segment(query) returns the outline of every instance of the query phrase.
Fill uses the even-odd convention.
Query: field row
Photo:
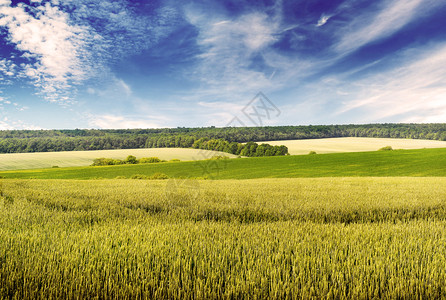
[[[380,138],[352,137],[344,137],[340,138],[307,139],[295,140],[269,141],[266,143],[273,145],[287,145],[290,155],[297,155],[308,154],[310,150],[319,153],[356,152],[367,151],[375,151],[386,146],[390,146],[394,149],[411,149],[434,148],[446,148],[446,141],[427,140],[417,139]]]
[[[385,298],[400,299],[418,298],[437,299],[446,297],[445,283],[446,279],[446,243],[445,222],[416,221],[400,224],[354,224],[347,226],[340,224],[320,224],[293,222],[260,223],[248,225],[229,223],[186,222],[179,224],[162,223],[153,221],[136,223],[125,221],[106,223],[75,230],[69,229],[60,222],[51,221],[41,225],[19,230],[0,228],[0,297],[5,298],[126,298],[163,298],[174,299],[213,298],[242,299],[254,295],[262,299],[311,298],[338,299],[342,298],[357,299]]]
[[[69,224],[76,224],[87,216],[88,222],[99,223],[106,220],[123,218],[136,220],[142,217],[154,216],[164,221],[177,222],[181,220],[238,222],[244,223],[284,221],[309,221],[317,223],[347,223],[392,222],[415,220],[446,220],[446,178],[320,178],[316,179],[275,179],[202,181],[177,179],[165,180],[97,180],[93,181],[57,180],[34,180],[30,181],[4,180],[0,187],[13,203],[27,203],[45,211],[58,213],[71,218]]]
[[[92,164],[94,159],[103,157],[117,159],[124,159],[129,155],[133,155],[138,158],[147,157],[157,157],[163,160],[167,160],[178,159],[182,161],[194,161],[207,159],[213,156],[222,155],[233,158],[237,156],[226,153],[216,151],[212,151],[193,149],[167,148],[145,148],[141,149],[100,150],[86,151],[52,152],[28,153],[20,153],[0,154],[0,171],[12,170],[29,169],[50,168],[55,166],[60,167],[69,167],[88,166]]]
[[[317,179],[283,179],[204,181],[185,180],[159,181],[100,180],[93,181],[57,180],[3,180],[0,187],[0,298],[167,298],[172,299],[215,298],[240,299],[255,295],[259,298],[270,299],[298,298],[355,299],[386,298],[446,298],[446,202],[446,178],[321,178]]]
[[[186,162],[164,163],[145,165],[127,165],[111,166],[29,170],[0,172],[0,177],[24,179],[78,179],[119,178],[129,178],[136,175],[141,175],[149,177],[157,173],[162,173],[172,178],[240,179],[271,178],[320,177],[344,177],[371,176],[375,177],[400,176],[446,176],[446,148],[435,149],[384,151],[306,155],[271,157],[247,158],[220,160],[209,160]]]

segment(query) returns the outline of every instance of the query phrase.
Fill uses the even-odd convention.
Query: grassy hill
[[[51,168],[52,166],[65,167],[90,166],[94,159],[102,157],[118,159],[124,159],[129,155],[133,155],[138,158],[145,157],[158,157],[163,160],[178,159],[184,161],[188,161],[205,159],[217,155],[224,155],[230,157],[236,157],[228,153],[193,149],[175,148],[144,148],[142,149],[104,150],[90,151],[76,151],[54,152],[32,153],[22,153],[0,154],[0,171],[5,170],[35,169],[44,168]]]
[[[264,142],[273,145],[283,145],[287,146],[291,155],[308,154],[311,150],[320,153],[356,152],[367,151],[375,151],[386,146],[390,146],[394,149],[411,149],[434,148],[446,148],[446,141],[421,140],[411,139],[378,138],[352,137],[346,137],[344,138],[309,139],[294,140],[268,141]]]
[[[404,150],[324,154],[275,157],[246,158],[216,161],[164,163],[141,165],[128,165],[97,167],[86,167],[13,171],[0,172],[0,176],[7,178],[69,179],[114,178],[118,176],[124,176],[128,178],[136,174],[140,174],[150,176],[156,173],[163,173],[174,178],[195,178],[206,177],[212,179],[235,179],[268,178],[321,177],[394,176],[446,176],[446,148],[438,149]]]
[[[228,153],[182,148],[142,148],[138,149],[108,150],[84,151],[47,152],[37,153],[22,153],[0,154],[0,171],[34,169],[52,168],[52,166],[65,167],[72,167],[89,166],[95,158],[103,157],[119,159],[123,159],[129,155],[133,155],[138,158],[145,157],[158,157],[163,160],[178,159],[182,161],[193,161],[205,159],[217,155],[224,155],[232,158],[236,157]],[[284,145],[288,147],[291,155],[307,154],[311,151],[316,151],[318,154],[329,153],[375,151],[385,146],[391,146],[395,149],[446,148],[446,142],[442,141],[403,139],[377,138],[331,138],[327,139],[311,139],[279,141],[266,141],[272,145]]]

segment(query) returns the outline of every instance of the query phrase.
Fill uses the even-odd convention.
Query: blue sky
[[[289,125],[403,122],[446,122],[446,0],[387,0],[369,1],[353,0],[249,1],[237,0],[215,1],[152,1],[40,0],[20,1],[0,0],[0,129],[103,128],[125,128],[226,126],[235,116],[246,125],[253,126],[243,113],[245,107],[259,92],[263,92],[280,111],[263,120],[263,125]]]

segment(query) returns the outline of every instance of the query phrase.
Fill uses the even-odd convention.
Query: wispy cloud
[[[117,82],[119,86],[119,87],[123,89],[127,97],[131,96],[132,94],[132,90],[130,86],[123,80],[122,79],[118,79]]]
[[[198,56],[200,62],[194,74],[206,87],[201,89],[201,93],[210,97],[217,97],[221,100],[229,96],[234,100],[239,96],[246,97],[246,93],[252,94],[262,89],[269,89],[272,85],[269,79],[275,68],[262,62],[262,55],[271,45],[277,41],[277,34],[281,31],[279,22],[260,12],[249,13],[234,19],[228,19],[222,16],[209,15],[189,8],[186,15],[190,23],[200,31],[197,41],[202,50],[202,54]]]
[[[446,118],[446,69],[442,66],[446,65],[446,43],[435,46],[429,45],[429,47],[420,53],[412,50],[404,53],[404,65],[389,71],[380,73],[361,80],[352,85],[350,90],[357,90],[356,99],[347,102],[337,113],[342,114],[357,110],[367,111],[367,117],[370,121],[375,120],[395,120],[407,122],[444,122]]]
[[[1,118],[0,119],[0,130],[18,130],[22,129],[37,130],[44,129],[41,127],[30,124],[27,123],[21,120],[14,120],[10,119],[7,117],[3,117]]]
[[[18,111],[23,111],[29,109],[29,107],[22,105],[18,102],[9,100],[9,99],[2,96],[0,96],[0,109],[2,109],[6,106],[9,106]]]
[[[330,15],[322,14],[316,25],[317,27],[321,27],[321,26],[325,25],[332,16]]]
[[[100,39],[97,43],[101,53],[107,60],[137,53],[151,47],[161,39],[167,36],[175,27],[180,19],[178,11],[172,6],[167,5],[154,8],[153,6],[151,14],[138,14],[138,10],[129,6],[129,1],[122,0],[108,1],[84,0],[67,0],[62,3],[63,7],[66,7],[72,11],[70,15],[73,21],[77,24],[81,24],[96,32]],[[144,5],[148,3],[138,3]]]
[[[430,11],[439,5],[441,1],[429,0],[397,0],[393,1],[385,1],[378,11],[368,12],[356,16],[349,25],[338,33],[341,37],[339,42],[335,45],[334,49],[338,52],[344,54],[361,47],[373,41],[388,37],[399,30],[411,21],[424,16],[426,12]]]
[[[91,116],[89,122],[89,126],[95,128],[106,129],[129,128],[159,128],[163,126],[151,120],[133,116],[125,116],[106,114],[104,115],[99,115]]]

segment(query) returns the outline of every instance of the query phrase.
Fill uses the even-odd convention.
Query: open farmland
[[[343,137],[341,138],[307,139],[295,140],[268,141],[264,142],[273,145],[283,145],[287,146],[291,155],[308,154],[311,150],[320,153],[356,152],[367,151],[375,151],[386,146],[390,146],[394,149],[411,149],[434,148],[446,148],[446,141],[425,140],[413,139],[378,138],[354,137]]]
[[[380,176],[446,176],[446,149],[436,149],[404,150],[325,154],[231,159],[216,161],[184,162],[112,166],[45,169],[12,171],[6,171],[0,172],[0,176],[7,178],[68,179],[90,179],[123,177],[128,178],[137,175],[151,176],[158,173],[162,173],[172,178],[241,179],[270,178],[321,177]]]
[[[95,158],[105,157],[107,158],[124,159],[129,155],[133,155],[138,158],[145,157],[158,157],[163,160],[178,159],[182,161],[202,160],[217,155],[223,155],[234,159],[237,156],[224,152],[192,149],[186,148],[140,148],[138,149],[106,150],[78,151],[50,152],[24,153],[16,153],[0,154],[0,171],[13,170],[36,169],[50,168],[54,166],[63,167],[68,167],[89,166]],[[272,145],[283,145],[287,146],[291,155],[295,155],[308,154],[311,150],[320,154],[327,153],[371,151],[375,151],[385,146],[391,146],[396,149],[446,148],[446,142],[442,141],[406,139],[366,138],[330,138],[326,139],[316,139],[288,140],[265,142]]]
[[[260,299],[329,299],[416,298],[437,299],[446,297],[446,148],[302,155],[93,167],[73,167],[4,171],[0,174],[0,218],[0,298],[63,298],[68,299],[91,298],[126,298],[179,299],[204,298],[241,299],[254,296]],[[131,180],[127,178],[146,178],[160,173],[168,175],[169,180]],[[220,179],[216,180],[199,180],[195,178]]]
[[[102,157],[118,159],[124,159],[129,155],[133,155],[138,158],[145,157],[157,157],[163,160],[180,159],[178,160],[186,161],[206,159],[215,155],[223,155],[229,157],[237,157],[228,153],[213,151],[178,148],[145,148],[141,149],[104,150],[88,151],[75,151],[57,152],[23,153],[0,154],[0,170],[38,169],[41,168],[50,168],[54,166],[63,167],[90,166],[94,159]]]
[[[187,188],[165,193],[169,181],[139,181],[119,180],[87,181],[65,180],[3,180],[0,207],[0,298],[165,298],[174,299],[197,298],[244,298],[248,295],[266,299],[301,298],[354,299],[387,298],[406,298],[410,295],[418,298],[437,299],[446,297],[446,231],[446,178],[318,178],[314,179],[279,179],[198,181],[199,193],[191,193]]]

